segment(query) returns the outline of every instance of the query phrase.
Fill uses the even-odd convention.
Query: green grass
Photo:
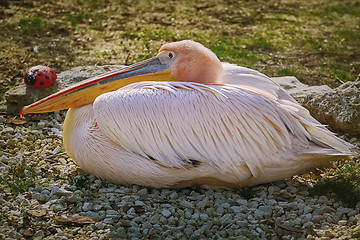
[[[35,173],[35,169],[31,166],[16,165],[10,168],[9,168],[8,172],[4,176],[0,177],[0,185],[4,185],[5,187],[9,189],[12,196],[14,198],[18,195],[27,191],[30,186],[35,186],[37,177],[37,174]]]
[[[342,40],[351,41],[359,41],[360,37],[360,32],[359,30],[347,29],[343,29],[336,31],[336,33]]]
[[[329,14],[335,13],[340,14],[347,14],[351,15],[358,16],[360,15],[360,5],[358,2],[354,1],[353,4],[349,4],[343,5],[345,4],[340,4],[332,6],[325,8],[324,14],[328,15]]]
[[[360,200],[360,181],[359,183],[360,175],[360,169],[359,164],[355,161],[347,161],[341,166],[335,169],[331,176],[324,179],[322,179],[315,183],[313,190],[313,194],[320,195],[326,195],[331,197],[335,197],[352,206],[355,206]]]
[[[239,195],[243,197],[244,199],[249,200],[255,197],[256,195],[255,191],[254,191],[250,188],[246,188],[236,191],[240,194]]]
[[[46,19],[38,16],[34,16],[30,17],[26,17],[19,20],[18,25],[21,29],[21,32],[25,34],[43,33],[44,34],[49,30],[52,25],[53,27],[53,23],[52,23]]]
[[[331,75],[337,79],[339,79],[343,81],[351,81],[355,79],[354,76],[347,71],[345,71],[339,68],[337,68],[329,70],[331,71]]]
[[[83,12],[80,12],[76,13],[66,14],[66,19],[71,25],[74,29],[78,24],[84,24],[88,25],[90,29],[98,30],[100,31],[104,30],[104,26],[102,24],[102,20],[106,19],[108,18],[108,14],[103,12],[93,13]]]
[[[354,231],[351,233],[351,237],[355,239],[360,239],[360,230],[356,230],[358,231]]]
[[[311,38],[309,39],[307,39],[304,44],[304,48],[311,51],[316,51],[314,52],[320,51],[324,49],[323,43],[322,43],[321,39],[317,39]]]
[[[222,61],[227,61],[240,64],[252,65],[256,62],[262,59],[261,55],[253,53],[245,49],[240,48],[243,47],[237,42],[240,42],[236,39],[230,40],[221,39],[221,37],[218,41],[214,41],[214,43],[210,44],[209,47]]]
[[[90,182],[87,177],[87,176],[80,175],[76,175],[72,180],[74,186],[75,184],[76,188],[80,190],[84,189],[85,190],[89,188],[90,186],[89,182]]]
[[[277,74],[275,75],[282,76],[296,76],[298,72],[298,70],[296,68],[292,67],[283,67],[285,68],[281,68],[276,71]]]

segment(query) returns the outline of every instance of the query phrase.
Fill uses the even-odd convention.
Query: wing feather
[[[282,117],[282,119],[289,130],[292,133],[301,141],[305,143],[309,140],[321,146],[335,149],[339,155],[351,155],[349,148],[351,145],[341,140],[332,133],[323,125],[310,115],[309,111],[303,107],[281,87],[271,79],[265,75],[255,70],[227,63],[222,63],[226,73],[223,83],[237,85],[242,88],[265,97],[271,101],[281,106],[281,111],[286,112],[290,112],[293,116],[293,118]]]
[[[274,156],[281,150],[292,147],[291,137],[288,129],[292,123],[291,111],[274,105],[269,99],[236,86],[224,85],[208,85],[189,83],[142,82],[130,85],[122,89],[102,95],[96,99],[93,105],[95,117],[102,132],[114,142],[129,151],[134,152],[144,157],[155,159],[165,166],[169,167],[186,168],[194,160],[216,166],[222,173],[229,172],[239,174],[238,167],[245,164],[255,177],[263,171],[261,166],[275,160]],[[305,131],[301,124],[300,128]]]

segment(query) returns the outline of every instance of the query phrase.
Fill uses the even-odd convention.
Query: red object
[[[53,84],[57,78],[57,76],[53,69],[49,67],[45,66],[35,66],[30,68],[29,68],[26,73],[24,79],[25,84],[31,87],[37,88],[41,88],[49,86]]]

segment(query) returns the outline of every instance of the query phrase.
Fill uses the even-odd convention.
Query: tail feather
[[[323,150],[328,155],[352,155],[351,151],[350,151],[349,147],[351,147],[350,144],[346,143],[335,135],[335,134],[324,128],[320,128],[315,126],[312,126],[312,124],[306,124],[305,122],[304,126],[307,131],[311,134],[312,139],[309,139],[320,146],[325,147]],[[330,154],[331,150],[333,153]]]

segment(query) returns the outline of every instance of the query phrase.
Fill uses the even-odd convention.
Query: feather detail
[[[143,82],[130,85],[123,89],[101,95],[94,103],[94,113],[100,129],[114,142],[128,151],[136,153],[144,157],[151,156],[167,167],[186,168],[186,163],[190,163],[190,159],[195,159],[202,163],[209,164],[216,167],[221,173],[232,172],[236,175],[240,174],[237,169],[239,165],[246,164],[254,177],[264,173],[262,165],[277,161],[275,157],[278,152],[282,150],[291,149],[293,133],[303,144],[307,144],[311,138],[310,134],[292,111],[279,103],[275,104],[265,97],[246,90],[238,86],[226,85],[205,85],[197,83],[171,82]]]

